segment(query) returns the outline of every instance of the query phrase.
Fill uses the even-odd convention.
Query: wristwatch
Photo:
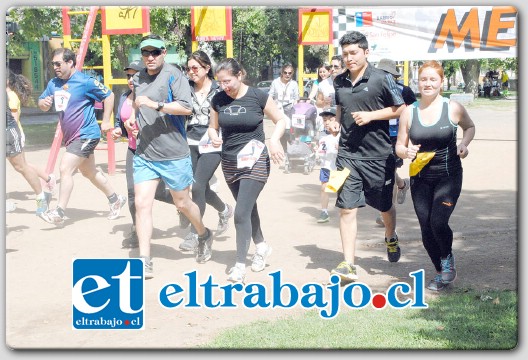
[[[164,107],[165,103],[163,102],[158,102],[158,108],[157,106],[156,111],[159,111]]]

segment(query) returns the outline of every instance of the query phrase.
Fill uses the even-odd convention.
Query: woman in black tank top
[[[411,174],[411,194],[415,211],[419,221],[424,246],[436,270],[436,274],[427,287],[431,290],[439,291],[455,280],[456,276],[455,260],[452,251],[453,233],[449,225],[449,220],[461,192],[462,182],[462,169],[461,160],[468,155],[468,147],[475,134],[475,127],[465,108],[459,102],[447,100],[440,94],[443,86],[444,73],[440,64],[435,61],[427,61],[418,71],[418,83],[421,99],[407,108],[401,115],[396,149],[397,155],[403,159],[413,159],[410,170]],[[463,131],[463,137],[457,145],[457,129],[459,125]]]

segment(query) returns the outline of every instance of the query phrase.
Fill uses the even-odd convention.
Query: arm
[[[311,91],[308,97],[311,101],[315,101],[318,91],[318,84],[316,84],[314,83],[312,87]]]
[[[49,111],[53,103],[53,98],[50,94],[50,96],[45,96],[47,97],[38,100],[38,104],[39,108],[43,111]]]
[[[274,130],[270,139],[270,153],[272,160],[276,163],[280,163],[284,158],[284,150],[280,143],[280,139],[283,135],[285,130],[286,121],[284,113],[279,110],[276,105],[274,101],[269,96],[264,108],[264,112],[267,117],[272,120],[275,125]]]
[[[172,101],[174,102],[166,103],[160,111],[161,112],[173,115],[192,115],[192,108],[187,108],[182,105],[177,101]],[[155,110],[158,108],[158,102],[150,99],[146,96],[137,96],[134,104],[138,107],[145,106]]]
[[[393,106],[384,108],[379,110],[371,111],[365,111],[353,112],[352,116],[355,121],[357,125],[361,126],[369,123],[374,120],[389,120],[395,118],[399,118],[406,106],[407,105],[403,104],[399,106]]]
[[[475,133],[475,127],[474,123],[467,112],[464,106],[459,103],[455,101],[451,101],[451,105],[452,117],[453,121],[457,123],[463,130],[463,136],[460,143],[457,147],[457,152],[461,159],[465,158],[468,154],[468,147],[474,137]]]
[[[218,148],[221,144],[222,146],[223,141],[219,136],[219,132],[218,113],[211,107],[209,115],[210,116],[209,121],[208,135],[210,139],[213,146],[213,147]]]
[[[398,132],[397,141],[395,147],[396,153],[400,158],[404,159],[408,158],[410,159],[414,159],[421,145],[413,145],[409,146],[409,136],[410,120],[411,112],[409,107],[400,116]]]
[[[106,97],[103,101],[103,117],[101,125],[101,130],[103,131],[107,131],[111,129],[111,116],[113,109],[115,96],[113,92],[111,92],[109,96]]]

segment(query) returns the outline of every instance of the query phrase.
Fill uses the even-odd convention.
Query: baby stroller
[[[307,98],[301,98],[297,104],[293,105],[291,118],[290,137],[287,143],[285,158],[285,173],[289,173],[295,165],[303,164],[304,174],[307,175],[312,172],[316,161],[315,146],[313,140],[315,133],[315,123],[317,115],[317,109],[309,102]]]

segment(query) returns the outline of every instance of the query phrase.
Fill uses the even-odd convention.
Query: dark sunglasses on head
[[[157,49],[153,50],[150,51],[148,50],[143,50],[141,51],[141,55],[144,57],[149,57],[151,54],[154,57],[161,55],[162,51],[161,49]]]

